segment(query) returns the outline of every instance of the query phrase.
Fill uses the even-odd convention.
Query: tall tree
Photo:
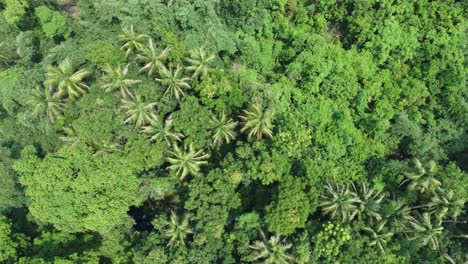
[[[263,109],[258,103],[254,103],[248,110],[243,110],[243,114],[238,117],[243,121],[241,122],[242,126],[241,133],[247,133],[248,139],[254,137],[258,140],[262,139],[263,135],[271,138],[273,136],[272,127],[272,120],[275,113],[270,109]]]
[[[175,172],[176,176],[182,181],[188,174],[195,176],[199,175],[200,167],[201,165],[208,164],[206,160],[210,157],[208,154],[204,154],[202,150],[196,151],[191,144],[188,146],[184,144],[184,149],[180,149],[176,144],[172,147],[175,149],[169,152],[170,157],[165,159],[171,164],[168,169]]]
[[[236,135],[235,128],[239,122],[235,122],[232,118],[228,119],[223,112],[217,116],[212,116],[210,120],[209,127],[212,134],[213,140],[214,145],[222,145],[224,142],[229,144],[231,140],[235,139]]]
[[[51,94],[52,87],[45,87],[42,89],[37,87],[33,91],[32,96],[33,96],[29,103],[33,108],[32,114],[35,116],[46,115],[51,122],[55,122],[56,119],[64,110],[65,105],[61,99],[55,96]]]
[[[437,250],[439,246],[439,242],[438,237],[441,235],[444,228],[442,226],[442,220],[436,216],[434,223],[432,220],[431,214],[427,212],[422,213],[424,214],[419,214],[409,222],[409,228],[405,231],[409,236],[409,240],[416,240],[420,246],[426,246],[428,243],[433,250]]]
[[[361,228],[369,234],[370,241],[369,245],[373,246],[377,245],[382,252],[385,252],[384,248],[387,242],[391,239],[394,234],[394,233],[390,231],[385,228],[386,222],[387,221],[381,221],[371,226],[365,226]]]
[[[292,248],[292,243],[284,243],[286,238],[281,239],[280,235],[276,234],[277,235],[272,236],[267,240],[265,235],[263,231],[260,231],[261,241],[255,241],[254,244],[249,246],[250,249],[252,249],[252,252],[250,260],[255,261],[263,260],[264,263],[270,263],[287,264],[295,262],[295,258],[286,252]]]
[[[210,64],[212,63],[215,58],[214,54],[207,56],[206,52],[201,48],[197,48],[195,49],[190,51],[190,58],[186,58],[185,60],[191,65],[185,68],[189,72],[193,72],[191,78],[194,78],[198,76],[204,76],[208,74],[210,68]]]
[[[151,120],[149,125],[143,127],[142,132],[148,134],[150,137],[150,141],[158,141],[160,142],[165,141],[169,147],[170,146],[177,141],[181,142],[184,136],[182,133],[177,132],[173,131],[173,121],[171,114],[164,122],[161,117],[156,118]]]
[[[121,108],[125,110],[125,119],[124,123],[133,123],[136,127],[140,127],[151,122],[152,120],[158,117],[154,108],[158,104],[154,102],[151,103],[143,102],[141,96],[138,94],[136,94],[133,99],[122,99]]]
[[[427,163],[423,165],[418,159],[414,158],[412,161],[414,166],[406,169],[403,173],[407,178],[402,184],[407,181],[410,181],[408,188],[411,190],[416,190],[422,193],[433,191],[437,189],[441,184],[438,180],[434,178],[434,174],[436,165],[432,160]]]
[[[182,70],[178,64],[174,71],[171,67],[167,68],[165,66],[161,66],[159,70],[160,78],[156,78],[156,80],[168,88],[165,90],[164,95],[169,95],[174,97],[180,102],[181,98],[185,95],[183,88],[190,89],[191,87],[188,82],[191,79],[187,77],[182,77]]]
[[[119,41],[125,42],[125,43],[120,49],[125,51],[125,56],[128,57],[129,55],[134,49],[138,51],[143,49],[145,47],[144,46],[141,42],[150,38],[148,35],[140,34],[135,33],[133,25],[131,25],[130,28],[124,28],[123,27],[122,32],[123,33],[118,36]]]
[[[430,201],[427,205],[431,213],[434,213],[437,217],[441,218],[448,214],[448,217],[455,219],[462,213],[465,204],[465,200],[461,199],[455,199],[453,190],[445,191],[439,188],[433,195]]]
[[[127,79],[126,76],[128,74],[128,70],[129,64],[128,64],[122,69],[120,65],[115,68],[113,68],[108,64],[105,70],[104,69],[105,73],[101,79],[102,83],[101,87],[107,93],[118,91],[121,98],[126,99],[130,97],[133,98],[133,94],[130,92],[129,88],[137,84],[142,83],[142,81],[140,80]]]
[[[358,213],[358,217],[362,219],[366,218],[372,221],[374,219],[378,221],[378,222],[382,220],[382,216],[380,212],[381,204],[385,196],[386,195],[379,192],[368,188],[366,184],[362,183],[358,189],[358,196],[360,200],[358,207],[359,212]]]
[[[152,38],[150,38],[147,45],[141,49],[139,53],[136,58],[145,63],[143,67],[140,69],[139,73],[146,72],[150,76],[164,66],[164,63],[168,56],[170,51],[172,50],[172,46],[168,46],[162,52],[157,52]]]
[[[193,233],[193,231],[190,227],[189,220],[191,215],[187,213],[182,217],[179,216],[172,210],[170,218],[166,223],[165,228],[163,231],[165,237],[170,238],[168,245],[185,245],[185,241],[188,235]]]
[[[321,209],[324,215],[329,215],[332,219],[336,219],[343,223],[351,221],[359,212],[358,206],[361,202],[361,201],[356,193],[352,191],[347,187],[337,186],[334,188],[329,182],[325,188],[325,193],[320,196],[319,204],[318,205]]]
[[[58,67],[48,66],[47,69],[47,78],[45,82],[45,86],[51,86],[57,89],[57,93],[56,96],[60,98],[67,96],[71,99],[78,97],[86,93],[89,88],[82,80],[91,74],[91,72],[85,69],[81,69],[75,72],[72,64],[69,58],[67,58],[59,63]]]

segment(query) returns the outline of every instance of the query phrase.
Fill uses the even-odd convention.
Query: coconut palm
[[[170,218],[166,223],[165,228],[163,231],[165,237],[170,238],[168,245],[176,245],[180,244],[185,245],[185,241],[188,235],[194,233],[190,227],[189,222],[190,214],[185,213],[184,217],[180,217],[172,210]]]
[[[394,233],[390,231],[385,228],[386,221],[382,221],[378,222],[374,225],[370,227],[365,226],[361,228],[368,233],[370,241],[369,245],[373,246],[377,245],[383,253],[384,251],[385,253],[384,247],[394,234]]]
[[[192,144],[188,145],[190,146],[185,145],[183,150],[176,145],[173,146],[174,150],[169,152],[170,157],[165,159],[171,164],[168,169],[175,172],[177,177],[182,180],[189,174],[195,176],[199,175],[200,166],[209,163],[206,161],[209,157],[209,154],[204,154],[202,150],[195,151]]]
[[[403,181],[402,184],[410,180],[408,187],[411,190],[416,190],[422,193],[428,192],[429,191],[433,191],[438,188],[442,184],[438,180],[433,177],[433,173],[435,172],[435,167],[436,165],[434,161],[430,161],[423,166],[421,162],[417,159],[415,157],[412,161],[414,166],[406,169],[403,173],[407,178],[407,180]]]
[[[186,58],[185,60],[191,65],[185,68],[189,72],[193,72],[192,77],[193,78],[200,75],[203,76],[207,75],[210,68],[210,63],[215,59],[215,55],[213,54],[209,56],[206,55],[205,51],[201,48],[197,48],[195,49],[190,51],[190,58]]]
[[[227,118],[223,111],[220,115],[211,117],[209,124],[209,127],[212,134],[213,140],[214,145],[221,145],[225,142],[229,144],[231,140],[235,139],[236,135],[235,128],[237,126],[238,122],[233,121],[233,119],[227,119]]]
[[[56,119],[64,110],[65,105],[61,99],[51,94],[51,87],[44,87],[44,89],[37,87],[32,91],[32,99],[28,102],[33,108],[32,114],[35,116],[46,115],[50,122],[55,122]]]
[[[352,191],[347,187],[343,187],[337,186],[334,188],[331,184],[327,183],[326,190],[325,194],[320,196],[319,205],[324,215],[329,215],[332,219],[336,219],[343,223],[351,221],[355,217],[359,211],[358,206],[361,202],[356,193]]]
[[[137,80],[127,79],[126,76],[128,73],[128,69],[129,65],[128,64],[122,69],[120,65],[115,68],[113,68],[108,64],[105,70],[104,69],[105,73],[101,79],[102,84],[101,87],[107,93],[118,91],[122,98],[126,99],[133,96],[129,89],[131,87],[142,82],[141,80]]]
[[[153,39],[150,38],[148,42],[147,46],[142,48],[137,56],[137,60],[138,59],[146,64],[141,68],[139,72],[147,72],[148,76],[151,76],[155,72],[159,70],[159,68],[164,66],[164,63],[168,56],[173,46],[166,47],[162,52],[158,53],[154,45]]]
[[[254,135],[258,140],[262,139],[263,135],[267,136],[271,138],[273,136],[272,127],[272,121],[274,114],[271,109],[263,109],[258,103],[254,103],[249,110],[243,110],[243,115],[238,116],[242,121],[243,126],[241,130],[242,133],[247,133],[248,139],[252,138]]]
[[[74,72],[73,66],[70,60],[67,58],[60,63],[57,68],[52,66],[48,66],[47,71],[47,78],[45,82],[46,86],[51,86],[57,89],[57,93],[56,96],[60,98],[67,96],[71,99],[78,97],[86,93],[89,88],[82,80],[88,76],[91,72],[85,69],[81,69],[76,72]]]
[[[179,65],[177,65],[174,71],[170,66],[169,69],[164,66],[160,67],[159,72],[161,78],[156,78],[156,81],[160,82],[163,85],[167,87],[164,95],[168,95],[175,97],[179,101],[185,94],[183,88],[190,89],[191,87],[187,82],[191,79],[187,77],[182,77],[182,71]]]
[[[101,141],[97,143],[92,144],[95,150],[93,156],[101,156],[105,154],[117,152],[122,152],[121,145],[117,143],[110,141]]]
[[[66,143],[70,143],[72,145],[70,146],[75,146],[79,144],[81,141],[80,137],[78,135],[77,131],[72,127],[63,127],[62,129],[64,133],[64,135],[59,137],[59,139]]]
[[[455,199],[454,194],[452,190],[447,191],[447,192],[439,188],[434,194],[431,199],[427,206],[430,212],[435,214],[437,217],[441,218],[448,213],[451,218],[455,219],[462,213],[464,206],[465,201],[462,199]]]
[[[390,201],[388,208],[388,212],[385,216],[385,217],[394,228],[398,230],[403,230],[413,218],[411,215],[411,208],[404,201],[400,200],[396,200],[394,201]]]
[[[284,243],[286,238],[281,239],[280,235],[276,234],[277,235],[272,236],[267,240],[265,235],[263,231],[260,231],[262,241],[255,241],[254,244],[249,246],[250,249],[252,249],[251,261],[256,261],[263,260],[264,263],[271,263],[286,264],[291,263],[295,261],[294,257],[286,252],[292,248],[292,243]]]
[[[161,118],[156,118],[151,120],[149,125],[143,127],[142,132],[148,134],[150,137],[150,141],[160,141],[158,142],[165,141],[169,147],[176,141],[181,142],[184,136],[182,133],[177,132],[173,131],[173,120],[171,114],[164,122]]]
[[[154,108],[157,103],[153,102],[151,103],[143,102],[141,96],[137,94],[131,99],[122,99],[121,109],[126,110],[125,115],[125,119],[124,123],[133,123],[136,127],[140,127],[151,122],[152,119],[158,118]]]
[[[123,28],[122,31],[123,33],[118,36],[118,40],[126,43],[119,49],[126,51],[125,55],[127,58],[129,54],[135,49],[135,50],[139,50],[143,49],[144,46],[141,42],[145,40],[151,38],[147,35],[141,34],[137,35],[134,31],[133,25],[131,25],[130,28]]]
[[[385,196],[386,195],[379,192],[368,188],[365,184],[361,184],[358,191],[358,195],[360,202],[358,205],[358,217],[361,219],[366,218],[371,220],[374,219],[378,221],[382,221],[382,216],[380,213],[381,204]]]
[[[428,243],[432,249],[435,250],[437,249],[439,244],[438,241],[438,237],[443,231],[442,223],[441,219],[435,218],[434,224],[432,221],[431,216],[428,212],[424,212],[422,215],[418,214],[417,217],[412,219],[409,223],[409,228],[405,231],[409,236],[408,240],[415,240],[419,242],[420,246],[426,246]]]

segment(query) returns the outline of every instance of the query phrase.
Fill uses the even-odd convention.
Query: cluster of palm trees
[[[418,159],[413,159],[414,166],[407,168],[403,173],[407,178],[401,185],[409,182],[407,190],[412,191],[419,191],[417,202],[423,202],[423,205],[411,205],[402,200],[390,201],[385,200],[386,194],[368,188],[365,184],[361,184],[358,189],[353,183],[349,186],[341,186],[328,184],[325,189],[325,193],[320,196],[319,206],[324,215],[343,223],[348,223],[355,219],[366,220],[366,225],[362,230],[369,235],[371,245],[376,245],[383,251],[386,244],[394,234],[402,233],[410,240],[417,240],[422,247],[428,245],[435,251],[438,247],[438,238],[443,231],[442,220],[448,217],[455,219],[462,213],[465,201],[461,199],[455,199],[452,189],[447,191],[441,188],[441,184],[435,177],[435,163],[431,161],[424,165]],[[384,214],[382,209],[384,201],[388,203],[392,209]]]
[[[59,63],[57,67],[51,66],[47,67],[46,78],[43,89],[38,87],[33,91],[31,100],[29,102],[33,109],[33,116],[41,116],[45,115],[51,122],[55,122],[56,118],[63,113],[66,101],[72,101],[83,95],[89,90],[89,86],[83,80],[92,73],[88,70],[82,69],[75,71],[72,63],[69,58],[67,58]]]

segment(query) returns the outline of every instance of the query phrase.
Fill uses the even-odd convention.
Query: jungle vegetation
[[[468,59],[468,1],[449,0],[17,0],[0,0],[0,263],[368,263],[468,263],[468,214],[465,207],[468,194]]]

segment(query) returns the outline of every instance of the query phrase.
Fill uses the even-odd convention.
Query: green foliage
[[[86,59],[90,61],[94,65],[101,69],[105,69],[109,65],[118,65],[122,64],[125,60],[125,58],[111,42],[104,40],[101,40],[85,44],[82,48],[85,53]]]
[[[35,8],[35,13],[39,20],[41,24],[43,32],[50,38],[58,36],[66,38],[69,38],[71,33],[71,28],[67,22],[65,17],[58,12],[50,9],[46,6],[40,6]]]
[[[329,222],[322,225],[323,229],[312,238],[314,245],[314,250],[313,255],[316,260],[322,260],[326,262],[331,262],[340,252],[341,247],[346,244],[351,238],[350,232],[351,233],[349,226],[343,226],[339,224]]]
[[[3,14],[5,18],[8,23],[13,24],[18,23],[23,17],[26,13],[30,3],[29,2],[28,0],[4,0],[1,2],[5,5],[5,9],[3,10]]]
[[[20,181],[22,185],[26,186],[25,192],[31,201],[29,208],[31,215],[44,224],[51,224],[57,229],[73,233],[88,231],[94,231],[106,235],[112,234],[116,228],[128,227],[131,222],[126,212],[129,206],[136,204],[136,192],[139,183],[134,174],[134,170],[130,168],[117,156],[107,155],[101,158],[93,157],[91,148],[81,145],[75,147],[65,146],[59,152],[48,154],[42,161],[37,157],[33,148],[29,147],[22,151],[22,157],[13,167],[21,174]]]
[[[9,219],[3,216],[0,216],[0,261],[4,262],[8,262],[14,260],[16,256],[17,252],[16,251],[17,243],[14,242],[11,238],[11,224],[9,221]]]

